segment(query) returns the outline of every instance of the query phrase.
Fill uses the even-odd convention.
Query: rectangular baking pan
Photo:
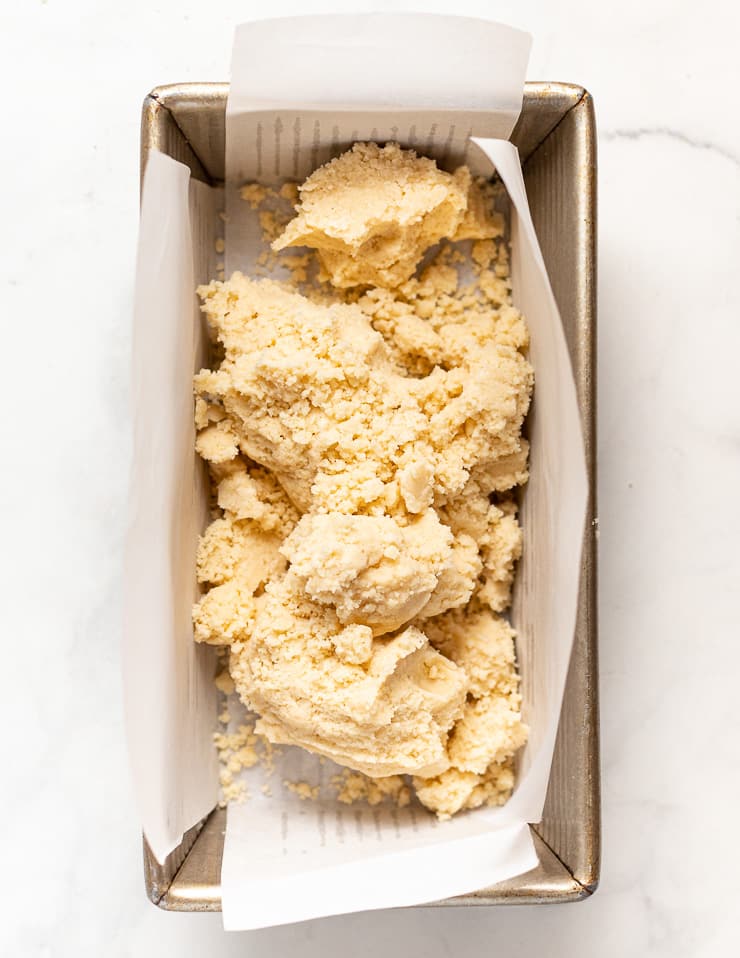
[[[433,903],[439,905],[531,904],[576,901],[592,895],[598,884],[600,868],[600,794],[597,649],[596,372],[596,136],[593,100],[584,88],[570,84],[538,82],[525,84],[522,112],[511,138],[520,151],[531,211],[562,319],[571,356],[582,418],[591,493],[582,562],[577,625],[543,820],[530,826],[539,860],[537,869],[471,894]],[[194,177],[212,185],[222,182],[224,174],[225,111],[228,88],[226,83],[186,83],[155,88],[143,101],[141,131],[141,174],[151,150],[159,150],[188,165]],[[144,842],[145,883],[149,899],[163,909],[178,911],[220,911],[220,875],[226,810],[217,809],[187,833],[180,845],[160,866]]]

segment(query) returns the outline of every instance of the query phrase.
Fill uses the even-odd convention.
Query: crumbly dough
[[[302,801],[310,800],[314,801],[318,798],[320,790],[320,786],[311,786],[310,783],[303,781],[294,782],[286,779],[283,783],[285,787]]]
[[[383,336],[360,305],[339,303],[323,306],[268,280],[253,281],[236,272],[227,283],[214,282],[200,289],[208,319],[224,349],[224,358],[218,371],[204,370],[195,377],[199,396],[222,407],[229,418],[209,426],[198,436],[198,451],[217,464],[240,452],[272,471],[298,510],[380,514],[405,508],[406,498],[414,512],[435,495],[448,498],[462,491],[472,468],[497,470],[512,460],[518,468],[523,452],[521,429],[532,389],[532,370],[522,351],[525,343],[512,342],[508,323],[501,334],[493,321],[469,343],[448,348],[447,368],[437,364],[423,379],[410,376],[396,367]],[[496,487],[511,487],[522,472],[505,469]],[[219,429],[219,441],[202,442],[215,429]],[[463,323],[459,324],[458,341],[466,334]]]
[[[430,646],[425,634],[412,625],[388,639],[373,639],[369,659],[357,665],[336,653],[336,643],[347,645],[344,629],[352,630],[348,645],[357,642],[357,625],[343,626],[332,608],[310,601],[292,572],[269,582],[247,639],[232,642],[230,670],[237,689],[250,707],[260,715],[256,730],[276,744],[300,745],[374,777],[407,773],[432,774],[448,765],[446,748],[449,729],[463,713],[467,682],[465,672]]]
[[[244,782],[238,777],[241,770],[253,767],[260,759],[256,748],[257,738],[252,724],[241,724],[235,732],[216,732],[213,737],[220,764],[219,775],[222,796],[220,803],[222,807],[231,802],[242,803],[248,798],[249,794]]]
[[[340,775],[335,776],[331,783],[337,793],[337,800],[344,804],[352,804],[359,801],[366,802],[369,806],[374,806],[386,801],[392,801],[398,807],[403,808],[411,802],[411,791],[404,777],[396,775],[378,779],[374,779],[359,773],[344,770]]]
[[[199,288],[219,362],[195,376],[197,450],[210,466],[214,519],[200,540],[197,575],[205,591],[193,614],[196,640],[228,647],[230,677],[243,702],[260,716],[251,734],[268,743],[297,745],[343,764],[348,771],[337,785],[339,801],[410,801],[410,782],[421,802],[443,818],[483,804],[503,804],[512,790],[514,755],[525,741],[512,629],[500,614],[508,607],[515,567],[523,546],[512,490],[527,480],[528,446],[521,433],[533,386],[526,323],[511,302],[508,251],[494,187],[473,180],[465,167],[452,174],[396,145],[358,144],[296,187],[287,183],[279,197],[296,205],[296,214],[276,241],[277,220],[261,203],[273,204],[277,194],[251,183],[242,190],[275,250],[302,245],[315,249],[289,264],[293,285],[235,275]],[[317,256],[330,287],[311,288],[309,256]],[[429,248],[446,238],[421,272],[413,273]],[[463,286],[459,264],[471,266],[475,281]],[[313,797],[312,788],[293,788],[303,798]]]
[[[467,168],[461,167],[453,175],[439,170],[434,162],[391,143],[381,147],[374,143],[356,143],[353,148],[317,170],[299,189],[300,199],[296,216],[271,246],[277,251],[289,246],[306,246],[316,249],[329,279],[334,287],[344,288],[362,285],[397,286],[411,276],[427,249],[444,237],[459,239],[496,236],[501,231],[501,220],[490,215]]]
[[[303,591],[316,602],[333,606],[340,622],[367,625],[377,636],[399,628],[427,606],[443,575],[453,568],[451,564],[453,536],[448,526],[443,525],[432,508],[403,525],[392,516],[369,516],[328,513],[304,516],[280,550],[290,562],[292,572],[301,578]]]
[[[274,755],[276,750],[270,741],[257,733],[253,722],[240,722],[233,731],[228,730],[233,717],[226,706],[218,718],[224,730],[214,733],[213,738],[219,761],[219,779],[221,787],[221,798],[219,804],[223,807],[231,802],[244,802],[250,797],[241,773],[259,764],[267,776],[271,775],[274,769]],[[217,686],[226,694],[233,692],[233,684],[227,670],[217,676]],[[309,791],[304,797],[316,798],[318,792]],[[262,785],[263,793],[269,794],[269,782]],[[230,688],[223,680],[225,676],[231,684]]]
[[[426,631],[432,645],[465,671],[468,681],[468,696],[462,715],[451,732],[447,749],[450,765],[442,774],[428,779],[417,777],[413,782],[422,803],[435,810],[440,817],[449,817],[464,808],[472,808],[484,803],[501,804],[507,798],[513,783],[512,758],[527,739],[527,726],[521,721],[519,683],[515,661],[514,632],[504,619],[476,602],[474,611],[457,609],[427,621]]]

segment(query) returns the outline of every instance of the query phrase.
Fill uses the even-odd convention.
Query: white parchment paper
[[[529,322],[536,381],[534,406],[530,416],[531,476],[523,501],[524,555],[518,571],[512,619],[517,630],[524,716],[531,729],[512,799],[502,809],[481,809],[442,825],[416,805],[403,809],[338,805],[323,789],[318,802],[305,802],[279,786],[282,777],[321,785],[332,770],[301,750],[287,749],[279,759],[269,796],[254,788],[249,803],[229,807],[222,872],[222,898],[225,928],[255,928],[355,910],[416,904],[468,892],[534,868],[537,861],[527,824],[541,818],[574,629],[588,482],[576,396],[562,327],[532,225],[516,148],[507,142],[520,108],[530,38],[500,25],[460,18],[413,15],[371,15],[301,18],[244,25],[236,33],[226,132],[226,272],[254,259],[245,204],[236,189],[247,178],[273,183],[301,177],[357,139],[393,139],[436,157],[447,169],[466,161],[477,171],[500,174],[512,201],[512,295]],[[134,470],[134,501],[157,496],[166,517],[132,526],[127,674],[132,750],[146,834],[156,854],[165,854],[212,803],[217,776],[206,744],[216,716],[201,676],[183,686],[179,655],[198,663],[186,617],[192,603],[194,551],[149,562],[141,542],[164,535],[178,519],[194,540],[201,505],[171,496],[163,503],[157,476],[170,477],[174,453],[192,471],[192,422],[186,423],[183,402],[192,402],[184,346],[203,336],[182,282],[194,235],[183,228],[178,262],[167,262],[158,273],[139,269],[136,324],[140,333],[156,323],[154,355],[135,355],[145,368],[176,361],[178,374],[164,373],[168,388],[149,378],[136,406],[159,409],[158,430],[178,430],[162,450],[145,435],[138,458],[154,457],[149,470]],[[151,174],[178,182],[180,189],[144,186],[140,251],[162,242],[161,222],[169,222],[178,203],[182,219],[182,166],[150,162]],[[160,695],[174,721],[150,726],[144,716]],[[136,432],[152,430],[146,414],[139,414]],[[180,592],[171,584],[180,568]]]
[[[213,275],[221,193],[191,179],[187,167],[155,151],[149,158],[143,186],[136,280],[132,358],[132,412],[134,433],[125,578],[125,619],[123,661],[127,732],[134,782],[147,841],[160,862],[179,843],[184,832],[211,810],[218,797],[218,767],[211,739],[217,702],[212,651],[194,645],[190,610],[198,595],[194,564],[197,538],[207,520],[206,474],[194,451],[192,376],[205,363],[205,337],[194,286]]]

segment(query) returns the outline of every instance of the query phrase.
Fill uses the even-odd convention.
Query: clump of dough
[[[252,281],[237,272],[228,283],[214,282],[200,289],[206,315],[225,351],[218,371],[203,370],[194,380],[199,397],[223,409],[228,418],[216,425],[228,431],[230,453],[238,451],[272,471],[298,510],[383,515],[408,501],[408,511],[419,512],[435,495],[454,496],[466,485],[472,468],[484,469],[522,453],[521,426],[528,407],[532,384],[532,370],[520,348],[494,331],[447,370],[438,365],[424,378],[409,377],[397,371],[382,336],[360,306],[349,304],[321,305],[268,280]]]
[[[464,808],[476,807],[481,804],[500,804],[508,795],[513,784],[512,758],[527,739],[527,727],[521,720],[521,701],[515,657],[514,632],[505,620],[479,604],[473,613],[457,609],[426,622],[425,629],[432,645],[465,671],[468,682],[468,696],[461,716],[454,726],[447,747],[449,767],[431,779],[420,775],[414,782],[415,790],[421,802],[444,819]]]
[[[478,808],[484,805],[495,806],[504,804],[511,794],[515,780],[512,761],[499,765],[491,765],[484,775],[478,775],[452,767],[434,778],[414,779],[413,783],[416,795],[423,805],[436,813],[441,820],[446,820],[459,811]]]
[[[289,780],[284,780],[283,784],[287,789],[298,797],[302,801],[310,800],[315,802],[319,796],[320,786],[311,786],[310,783],[303,781],[294,782]]]
[[[490,501],[489,482],[482,486],[479,473],[467,482],[460,494],[447,500],[438,510],[443,521],[447,523],[458,538],[465,536],[472,538],[476,542],[480,565],[475,595],[495,612],[502,612],[509,606],[516,562],[520,558],[522,549],[522,533],[516,517],[517,508],[514,499],[503,499],[496,505]],[[522,469],[526,478],[526,457]]]
[[[419,612],[419,617],[426,618],[436,616],[449,609],[458,607],[466,604],[476,588],[482,567],[477,544],[473,538],[465,534],[461,534],[453,539],[451,561],[438,577],[437,584],[428,601]]]
[[[430,509],[404,526],[390,516],[360,516],[331,513],[304,516],[280,550],[290,560],[292,573],[300,578],[306,594],[316,602],[333,606],[340,622],[367,625],[377,635],[395,630],[424,609],[453,559],[451,530],[440,522],[435,511]]]
[[[353,148],[314,172],[299,189],[300,200],[296,216],[272,245],[276,251],[289,246],[307,246],[317,250],[323,266],[333,286],[343,288],[361,285],[397,286],[410,277],[427,249],[444,237],[477,238],[496,235],[498,222],[490,223],[467,168],[461,167],[453,175],[439,170],[434,162],[392,143],[381,147],[374,143],[356,143]]]
[[[216,645],[226,645],[249,634],[260,599],[256,595],[273,575],[281,573],[287,564],[279,549],[283,538],[291,532],[299,517],[295,508],[272,476],[258,467],[248,465],[237,457],[226,465],[212,465],[223,515],[213,521],[200,538],[196,557],[197,581],[210,588],[193,610],[195,640]]]
[[[232,460],[239,454],[238,438],[228,420],[223,420],[206,426],[199,432],[196,441],[196,450],[201,457],[210,462],[218,464]]]
[[[374,779],[362,774],[347,770],[333,778],[332,783],[337,792],[337,800],[344,804],[352,804],[356,802],[363,801],[372,807],[388,800],[400,808],[406,807],[411,802],[411,791],[404,777],[400,776],[389,776],[384,778]]]
[[[299,520],[299,513],[273,475],[261,467],[247,464],[242,458],[220,471],[217,484],[217,505],[227,514],[238,520],[250,519],[264,532],[287,536]]]
[[[317,480],[323,479],[322,504],[337,511],[360,511],[383,496],[383,472],[390,478],[391,463],[378,475],[373,469],[378,441],[388,457],[425,427],[417,399],[407,391],[390,366],[382,336],[374,330],[360,309],[350,305],[321,306],[268,280],[252,281],[236,273],[228,283],[212,283],[200,290],[206,314],[224,347],[224,359],[217,372],[204,371],[196,377],[196,392],[222,403],[242,453],[271,470],[296,506],[303,512],[315,505]]]
[[[356,644],[357,625],[344,626],[330,607],[315,603],[307,598],[295,576],[290,573],[268,583],[248,638],[232,643],[230,670],[240,697],[261,716],[255,730],[275,744],[298,745],[369,775],[433,774],[449,765],[446,748],[449,731],[464,709],[467,682],[464,670],[431,647],[424,633],[412,625],[390,638],[374,639],[368,659],[360,665],[335,652]],[[349,643],[342,633],[353,630]]]

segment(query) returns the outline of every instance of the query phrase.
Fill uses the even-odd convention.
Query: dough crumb
[[[289,791],[298,796],[301,801],[309,800],[314,801],[318,799],[320,788],[319,786],[312,786],[308,783],[304,781],[298,782],[292,782],[288,780],[284,780],[283,784]]]
[[[249,793],[244,781],[238,777],[240,772],[256,765],[259,760],[256,748],[257,738],[252,724],[242,724],[235,733],[221,732],[214,733],[213,738],[217,750],[220,766],[219,779],[221,787],[221,796],[219,804],[223,807],[230,802],[243,803],[248,799]]]
[[[228,669],[224,669],[218,674],[214,680],[217,688],[225,695],[230,695],[235,690],[235,686]]]
[[[280,197],[290,202],[291,204],[296,205],[299,197],[299,184],[295,182],[287,181],[281,186],[279,193]]]
[[[409,278],[426,250],[444,237],[482,235],[475,230],[485,227],[482,206],[469,198],[477,190],[466,167],[451,175],[439,170],[434,162],[391,143],[381,147],[374,143],[357,143],[348,151],[316,171],[300,187],[297,215],[273,243],[276,250],[289,246],[307,246],[317,249],[323,266],[333,286],[340,288],[370,284],[394,287]]]
[[[388,801],[393,803],[400,808],[407,806],[411,800],[411,790],[405,779],[398,775],[375,779],[359,773],[346,770],[331,779],[331,784],[337,793],[337,800],[344,804],[353,804],[357,802],[365,802],[372,806]]]
[[[240,189],[240,197],[247,202],[252,209],[256,209],[263,204],[268,195],[271,191],[266,187],[257,183],[250,183],[243,185]]]

